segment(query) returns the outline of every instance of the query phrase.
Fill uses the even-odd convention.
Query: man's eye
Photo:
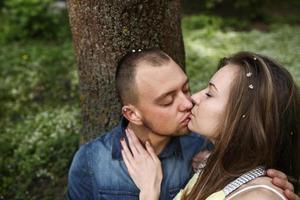
[[[173,101],[163,104],[161,105],[165,107],[172,105],[173,103]]]
[[[185,89],[184,91],[183,89],[183,93],[188,94],[190,93],[190,90],[189,89]]]

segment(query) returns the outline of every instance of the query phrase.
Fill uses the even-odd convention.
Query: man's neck
[[[171,138],[171,136],[162,136],[157,134],[153,132],[147,128],[143,126],[137,126],[129,122],[128,127],[129,128],[132,130],[142,143],[145,143],[147,140],[151,144],[156,154],[159,155],[163,150],[169,142]]]

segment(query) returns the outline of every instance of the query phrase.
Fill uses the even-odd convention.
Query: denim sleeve
[[[70,200],[88,200],[93,199],[92,181],[91,172],[89,166],[88,159],[87,155],[88,155],[86,146],[82,146],[77,152],[74,157],[70,168],[68,178],[67,199]]]

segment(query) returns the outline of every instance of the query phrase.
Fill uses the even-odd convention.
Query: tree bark
[[[115,93],[114,80],[116,65],[119,59],[127,52],[133,49],[142,49],[154,47],[159,47],[167,53],[184,68],[184,62],[185,58],[181,28],[180,12],[181,6],[180,0],[68,0],[68,5],[69,17],[74,47],[76,55],[78,68],[80,93],[80,99],[83,125],[81,133],[81,143],[86,142],[105,132],[117,124],[120,118],[120,105]]]

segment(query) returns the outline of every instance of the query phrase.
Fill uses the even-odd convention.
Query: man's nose
[[[187,95],[183,94],[182,97],[182,103],[179,108],[180,108],[180,111],[184,111],[189,110],[193,107],[193,103],[190,95]]]

